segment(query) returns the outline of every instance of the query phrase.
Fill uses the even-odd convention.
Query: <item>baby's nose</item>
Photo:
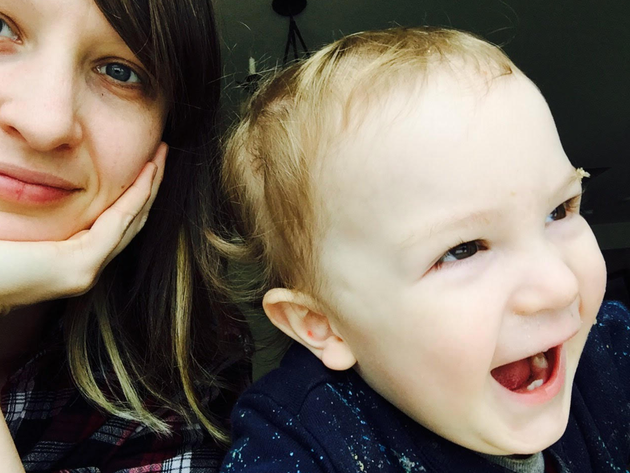
[[[519,261],[518,273],[516,277],[516,286],[512,299],[513,310],[517,313],[522,315],[533,314],[544,311],[564,309],[572,304],[579,295],[579,287],[578,278],[562,254],[552,243],[539,243],[536,248],[521,255]]]

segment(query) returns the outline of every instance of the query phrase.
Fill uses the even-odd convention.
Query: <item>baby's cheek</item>
[[[433,352],[433,367],[435,380],[447,393],[459,393],[463,392],[474,393],[479,391],[486,384],[496,342],[496,339],[489,340],[485,333],[470,332],[469,337],[457,339]]]
[[[579,269],[580,288],[581,316],[585,323],[592,322],[595,318],[604,295],[606,287],[606,269],[605,262],[594,237],[590,231],[585,236],[582,243],[576,252],[580,255],[576,260],[576,264]]]

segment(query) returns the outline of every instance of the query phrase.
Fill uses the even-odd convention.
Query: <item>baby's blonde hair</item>
[[[256,289],[258,295],[273,287],[285,287],[306,292],[317,298],[321,288],[317,283],[317,243],[326,226],[324,212],[317,212],[324,197],[313,191],[323,161],[360,115],[360,111],[376,97],[382,97],[396,87],[418,87],[438,67],[462,64],[470,65],[487,77],[489,71],[492,78],[512,73],[515,67],[500,49],[470,34],[450,29],[424,27],[420,28],[394,28],[381,31],[357,33],[343,38],[325,47],[309,58],[282,71],[263,84],[251,100],[243,118],[227,139],[223,178],[226,192],[236,211],[240,236],[240,254],[257,263],[262,270],[262,280]]]

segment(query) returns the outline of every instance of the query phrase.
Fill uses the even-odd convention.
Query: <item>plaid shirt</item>
[[[9,379],[2,390],[1,404],[7,424],[27,472],[71,472],[75,473],[118,472],[142,473],[147,472],[217,472],[224,452],[214,443],[199,425],[186,425],[179,417],[165,411],[161,417],[172,426],[173,436],[158,436],[140,423],[105,414],[83,398],[71,381],[63,363],[50,362],[50,354],[40,354],[25,365]]]

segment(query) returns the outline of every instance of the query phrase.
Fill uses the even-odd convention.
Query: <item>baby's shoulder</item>
[[[627,358],[630,351],[630,312],[626,306],[620,302],[616,301],[604,301],[598,313],[597,318],[587,340],[583,357],[593,357],[597,358],[606,357],[611,357],[617,360]]]
[[[249,416],[249,423],[258,416],[250,415],[254,412],[264,420],[256,428],[259,432],[266,429],[276,431],[279,423],[284,427],[290,425],[292,431],[301,430],[315,442],[336,443],[341,439],[353,438],[364,438],[378,422],[378,413],[391,410],[393,406],[389,405],[358,376],[354,370],[342,371],[335,371],[327,369],[320,360],[300,345],[294,345],[285,356],[280,367],[266,375],[245,392],[236,405],[233,415],[234,426],[243,425],[243,420]],[[252,424],[247,428],[252,431]]]
[[[224,462],[222,473],[283,471],[300,471],[308,473],[380,471],[384,473],[406,471],[435,471],[434,465],[442,465],[438,471],[481,471],[485,473],[496,470],[479,456],[440,437],[413,421],[377,393],[353,370],[339,372],[326,369],[319,360],[302,347],[296,346],[285,357],[281,366],[259,381],[243,395],[237,404],[232,417],[233,445]]]
[[[385,472],[399,472],[402,464],[408,467],[425,467],[415,454],[412,439],[406,426],[400,426],[399,419],[405,417],[372,390],[353,370],[338,372],[326,369],[318,359],[301,346],[295,346],[286,355],[281,366],[254,384],[239,400],[232,415],[233,445],[223,465],[223,473],[270,471],[337,472],[371,471],[370,467]]]
[[[624,382],[616,381],[630,378],[630,312],[622,303],[615,301],[604,301],[598,313],[597,318],[590,332],[580,359],[580,363],[576,375],[577,380],[583,390],[596,390],[601,386],[609,386],[613,385],[618,389],[622,389],[630,395],[630,387]]]
[[[313,403],[317,404],[318,394],[327,390],[327,386],[341,382],[347,378],[349,373],[328,370],[321,361],[301,345],[294,344],[285,355],[279,367],[264,376],[251,386],[242,396],[237,406],[247,399],[260,399],[267,398],[295,415],[299,414]]]
[[[613,301],[605,301],[601,307],[595,323],[590,332],[583,351],[574,380],[570,415],[567,428],[559,444],[563,449],[564,460],[576,468],[580,465],[593,462],[595,458],[613,465],[626,464],[630,454],[630,432],[627,428],[630,423],[630,359],[630,314],[623,304]]]
[[[604,301],[601,306],[597,315],[597,321],[599,325],[619,325],[617,324],[625,325],[630,331],[630,312],[624,304],[618,301]]]

